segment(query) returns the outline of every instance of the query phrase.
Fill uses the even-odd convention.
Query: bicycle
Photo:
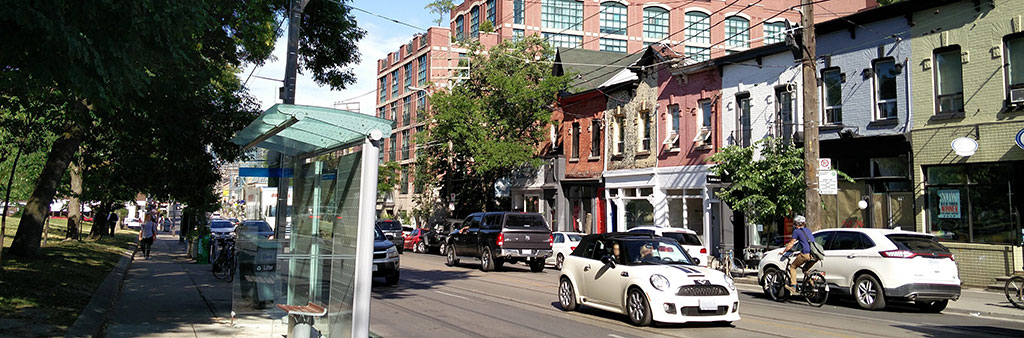
[[[734,251],[731,249],[726,250],[726,247],[718,247],[720,253],[719,257],[711,257],[708,266],[711,268],[722,272],[728,276],[733,277],[739,277],[745,275],[745,263],[739,258],[734,256]]]
[[[1004,293],[1008,301],[1016,307],[1020,308],[1024,308],[1024,276],[1017,275],[1011,277],[1005,284],[1004,289]]]
[[[809,305],[817,307],[821,307],[827,300],[830,290],[823,271],[817,270],[811,270],[804,274],[803,280],[796,287],[797,292],[804,297]],[[771,274],[765,276],[765,289],[772,299],[781,302],[786,301],[790,295],[784,285],[790,285],[790,278],[787,269],[776,270]],[[792,252],[788,252],[783,255],[782,259],[785,267],[789,267],[792,256]]]
[[[213,264],[213,274],[215,278],[229,282],[233,281],[233,277],[235,272],[236,260],[234,252],[234,239],[230,238],[217,238],[217,243],[220,248],[217,258]]]

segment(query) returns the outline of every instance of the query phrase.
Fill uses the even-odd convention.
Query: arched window
[[[782,42],[785,40],[785,36],[786,24],[783,20],[778,22],[767,23],[763,24],[764,30],[764,44],[767,45]]]
[[[542,27],[546,28],[582,30],[582,2],[575,0],[542,0],[541,5],[541,19]]]
[[[726,46],[730,47],[749,48],[749,20],[739,16],[731,16],[725,19],[725,30]]]
[[[685,13],[685,44],[695,44],[706,45],[710,44],[710,23],[709,16],[703,12],[695,11],[692,11]]]
[[[600,29],[601,33],[625,35],[626,33],[627,21],[627,7],[624,5],[617,2],[612,2],[610,1],[601,3],[600,16]]]
[[[643,12],[644,18],[643,29],[645,38],[663,39],[668,35],[669,27],[669,12],[661,7],[650,7],[644,8]]]
[[[473,38],[478,37],[479,33],[480,13],[479,6],[474,6],[471,10],[471,22],[470,33]]]
[[[456,19],[456,40],[460,41],[463,40],[464,36],[464,17],[463,15],[459,15]]]

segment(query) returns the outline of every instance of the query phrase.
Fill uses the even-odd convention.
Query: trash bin
[[[209,263],[210,255],[209,249],[210,247],[210,235],[205,235],[199,238],[198,249],[198,255],[197,264],[205,264]]]

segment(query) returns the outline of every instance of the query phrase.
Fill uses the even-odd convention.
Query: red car
[[[426,253],[427,249],[423,239],[427,232],[422,229],[416,228],[411,231],[409,235],[405,236],[404,240],[403,249],[409,249],[416,253]]]

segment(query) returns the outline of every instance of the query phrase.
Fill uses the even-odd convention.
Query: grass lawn
[[[132,247],[137,235],[135,231],[118,230],[115,237],[105,237],[100,240],[65,241],[66,219],[51,219],[46,244],[41,247],[41,257],[30,259],[11,256],[6,253],[15,235],[20,218],[8,217],[3,247],[5,252],[1,262],[3,270],[0,274],[0,331],[13,330],[6,333],[21,336],[63,336],[89,301],[94,291],[118,262],[123,252]],[[84,222],[83,238],[88,235],[92,222]],[[29,328],[33,325],[40,325],[36,328]]]

